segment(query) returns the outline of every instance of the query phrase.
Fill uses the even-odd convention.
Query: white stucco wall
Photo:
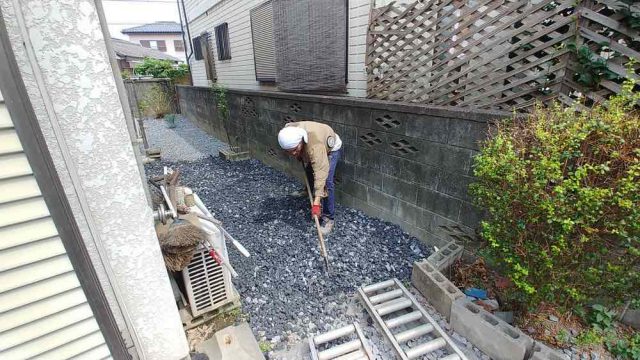
[[[215,26],[224,22],[228,23],[231,54],[232,58],[228,60],[220,61],[215,56],[215,64],[218,83],[230,88],[276,90],[272,84],[258,82],[255,78],[255,69],[250,21],[250,10],[265,2],[264,0],[184,0],[192,38],[206,32],[213,34]],[[349,17],[348,80],[347,88],[349,96],[366,97],[366,74],[365,70],[366,36],[369,14],[370,0],[349,0]],[[207,86],[211,84],[206,77],[205,63],[202,59],[197,61],[192,58],[190,63],[194,85],[199,86]]]
[[[167,50],[165,53],[172,56],[177,58],[184,62],[185,62],[185,53],[181,50],[176,52],[174,45],[174,40],[178,40],[182,41],[182,34],[128,34],[128,41],[139,44],[141,40],[164,40],[166,44]]]
[[[151,210],[148,206],[117,92],[94,2],[87,0],[0,0],[2,12],[21,73],[59,175],[104,290],[125,340],[143,359],[183,359],[189,352],[154,230]]]

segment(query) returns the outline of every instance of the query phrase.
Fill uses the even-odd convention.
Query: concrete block
[[[464,294],[443,275],[438,271],[427,261],[423,261],[414,263],[411,280],[413,285],[429,302],[434,308],[449,320],[451,315],[451,307],[453,302],[457,299],[464,298]]]
[[[394,210],[395,204],[398,200],[391,196],[379,191],[372,188],[367,189],[368,194],[368,198],[367,202],[371,205],[375,206],[391,213]]]
[[[417,194],[418,190],[415,184],[409,183],[397,178],[385,175],[382,175],[382,190],[386,193],[393,196],[412,204],[416,204]]]
[[[462,256],[463,250],[463,245],[458,244],[454,241],[452,241],[445,246],[441,248],[428,257],[427,260],[431,265],[439,271],[443,271],[449,267],[457,260]]]
[[[416,204],[422,208],[429,210],[446,218],[454,220],[454,221],[458,219],[462,205],[462,201],[445,194],[425,188],[417,188],[417,200]]]
[[[636,329],[640,329],[640,309],[627,309],[627,310],[624,314],[621,320],[624,323]]]
[[[215,336],[199,344],[195,349],[199,352],[205,353],[210,359],[229,360],[265,360],[264,356],[260,350],[257,342],[248,324],[244,322],[239,325],[227,327],[215,333]]]
[[[527,359],[533,348],[533,340],[518,329],[508,324],[465,298],[459,298],[453,302],[451,310],[451,325],[454,330],[465,337],[486,354],[494,360],[522,360]]]
[[[533,347],[533,351],[529,360],[570,360],[569,356],[563,353],[554,350],[539,342],[535,342]]]
[[[228,161],[237,161],[246,160],[250,158],[249,153],[250,152],[246,151],[235,152],[228,149],[222,149],[220,150],[219,151],[219,155],[223,158]]]

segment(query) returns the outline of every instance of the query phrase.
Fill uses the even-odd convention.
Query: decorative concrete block
[[[570,360],[570,357],[567,355],[556,351],[550,348],[543,344],[536,342],[533,347],[533,351],[530,360]]]
[[[462,245],[458,244],[454,241],[451,241],[444,247],[435,252],[426,259],[432,265],[439,271],[443,271],[449,267],[457,260],[462,256],[463,249]]]
[[[492,359],[497,360],[522,360],[527,359],[533,348],[533,340],[518,329],[510,325],[483,309],[466,298],[459,298],[453,302],[451,310],[451,325],[453,329],[461,335],[465,337]]]
[[[452,283],[443,275],[438,271],[427,261],[423,261],[414,263],[412,274],[412,283],[416,288],[429,302],[435,309],[449,320],[451,313],[451,307],[454,300],[460,298],[464,298],[464,294]]]

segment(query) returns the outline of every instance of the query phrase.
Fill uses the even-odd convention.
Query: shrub
[[[497,124],[494,135],[484,143],[480,154],[475,158],[474,171],[477,181],[469,187],[477,204],[487,210],[487,218],[481,224],[481,234],[488,244],[487,253],[504,266],[504,270],[532,305],[546,300],[563,306],[573,303],[586,304],[593,300],[606,304],[637,298],[640,292],[640,158],[640,116],[633,106],[640,98],[639,94],[633,92],[633,81],[624,83],[621,94],[613,97],[604,105],[596,105],[590,110],[581,112],[555,104],[548,108],[536,107],[526,119],[516,118]]]
[[[139,108],[144,115],[148,117],[161,118],[165,115],[171,113],[172,109],[171,106],[172,100],[171,96],[158,85],[153,85],[144,95],[142,99],[139,100]]]
[[[182,77],[189,73],[188,65],[182,64],[175,65],[171,62],[167,60],[162,60],[149,58],[145,58],[142,63],[138,64],[134,67],[134,73],[137,75],[151,75],[155,78],[168,78],[172,80]]]

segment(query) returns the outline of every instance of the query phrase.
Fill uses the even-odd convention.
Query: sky
[[[176,0],[102,0],[102,2],[111,37],[125,39],[127,41],[128,37],[120,32],[122,29],[158,21],[174,21],[179,23],[178,9]]]

